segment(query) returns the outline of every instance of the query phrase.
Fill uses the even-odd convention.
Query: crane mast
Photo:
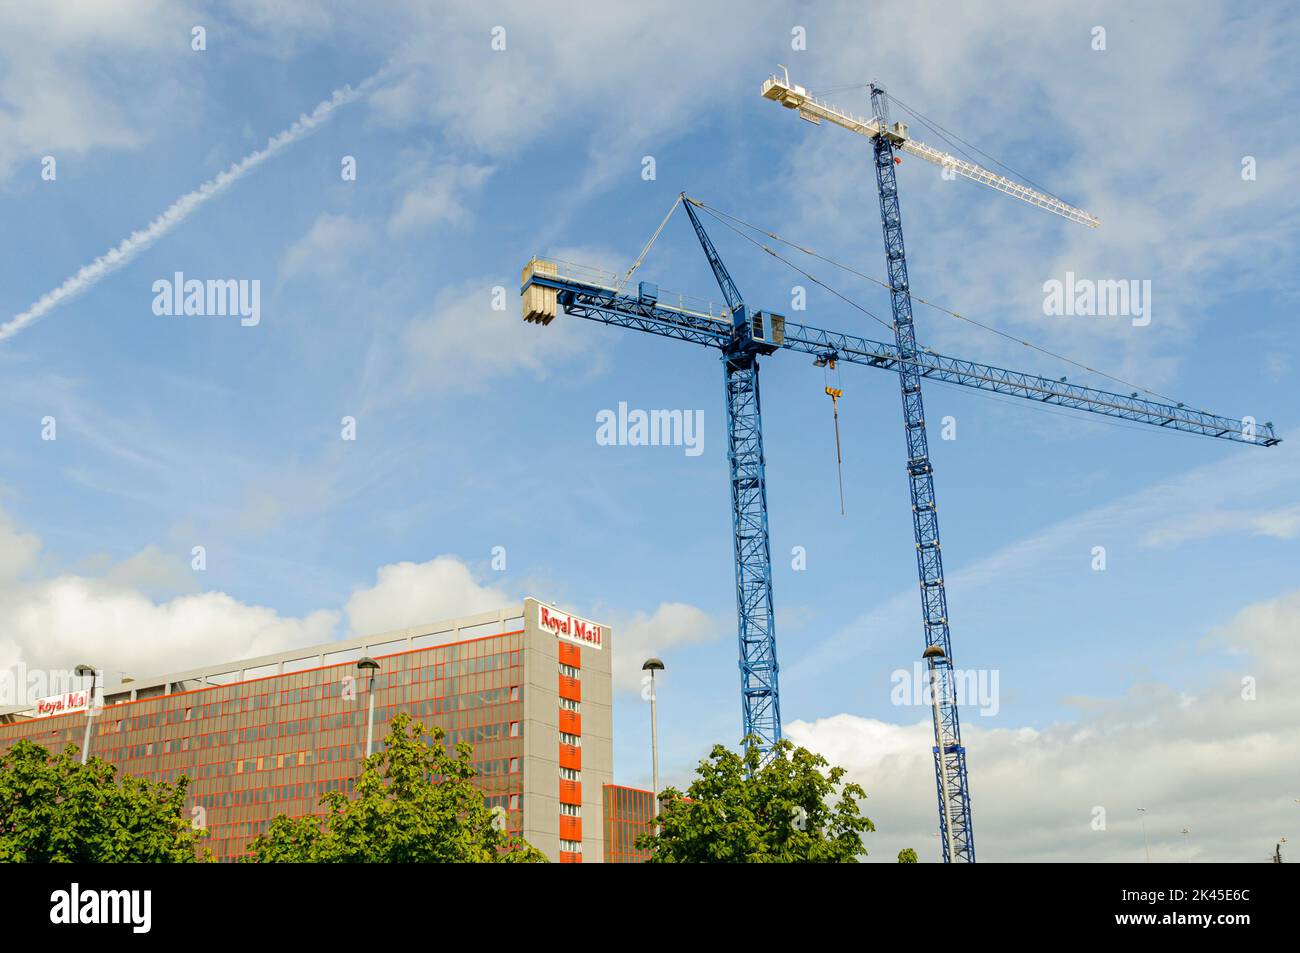
[[[906,152],[1087,227],[1098,227],[1096,217],[1063,201],[911,139],[905,123],[889,121],[887,97],[883,88],[870,83],[871,119],[855,116],[810,95],[804,87],[792,84],[784,67],[782,77],[770,76],[761,89],[763,96],[799,112],[801,117],[818,125],[825,120],[868,138],[872,144],[881,217],[907,446],[907,463],[927,660],[933,697],[935,774],[944,862],[975,862],[975,852],[966,756],[960,732],[932,464],[929,457],[917,347],[896,178],[897,151]]]
[[[933,470],[929,455],[920,371],[916,365],[917,347],[896,178],[895,138],[886,133],[873,137],[874,156],[896,347],[900,357],[898,368],[907,447],[907,464],[926,651],[940,649],[929,656],[934,694],[935,774],[939,801],[940,833],[946,862],[975,862],[975,852],[965,748],[961,744],[960,720],[954,691],[951,644]],[[888,127],[887,107],[883,90],[872,84],[871,101],[881,127]]]
[[[759,381],[759,353],[773,351],[755,340],[744,300],[695,212],[692,201],[683,194],[680,198],[728,306],[732,334],[722,355],[728,428],[728,446],[738,631],[743,736],[747,745],[756,745],[765,758],[781,737],[778,672],[771,579],[771,564]]]

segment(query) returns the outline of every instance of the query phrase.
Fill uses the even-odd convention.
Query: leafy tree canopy
[[[69,744],[56,756],[43,747],[24,738],[0,758],[0,862],[195,862],[203,831],[193,828],[186,814],[187,777],[181,777],[175,785],[129,777],[117,780],[115,766],[93,756],[82,766],[77,746]]]
[[[366,760],[357,788],[357,796],[350,799],[340,791],[329,791],[320,798],[327,810],[325,816],[276,817],[267,830],[249,845],[249,862],[540,862],[547,858],[521,838],[511,838],[504,829],[504,817],[488,808],[479,790],[473,786],[472,746],[463,742],[456,745],[454,757],[443,745],[444,731],[437,726],[430,728],[400,712],[392,721],[385,747]],[[422,740],[426,734],[432,735],[432,744]]]
[[[717,744],[697,768],[697,776],[684,794],[671,787],[660,793],[659,832],[640,835],[638,847],[651,852],[651,863],[750,862],[814,862],[853,863],[866,854],[861,835],[875,829],[871,820],[860,813],[858,802],[867,796],[859,784],[843,783],[844,768],[830,766],[823,757],[784,740],[776,745],[765,765],[756,746],[751,743],[743,755]]]
[[[899,863],[918,863],[918,857],[914,849],[908,848],[899,851],[897,859]]]

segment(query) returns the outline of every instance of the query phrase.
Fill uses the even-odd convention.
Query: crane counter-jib
[[[594,295],[607,295],[611,301],[624,295],[625,282],[616,275],[587,266],[554,259],[532,258],[522,270],[521,292],[524,321],[546,325],[557,316],[558,293],[568,287]],[[730,325],[730,315],[727,308],[713,301],[663,289],[649,282],[639,282],[634,294],[626,294],[626,298],[652,304],[660,309]]]

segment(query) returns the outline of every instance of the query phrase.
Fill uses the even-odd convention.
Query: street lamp
[[[1144,840],[1144,845],[1146,857],[1146,862],[1150,863],[1149,841],[1147,840],[1147,836],[1144,817],[1146,812],[1144,808],[1139,807],[1137,809],[1142,829]]]
[[[925,649],[922,656],[929,668],[931,689],[934,730],[942,793],[941,801],[946,838],[946,859],[950,862],[955,862],[952,825],[950,816],[949,791],[946,760],[939,701],[938,666],[947,661],[945,652],[940,645],[931,645]]]
[[[368,684],[367,688],[369,696],[366,743],[366,759],[371,756],[373,748],[374,700],[374,688],[375,672],[380,669],[380,665],[373,659],[367,656],[363,656],[356,662],[356,668],[360,671],[368,672]]]
[[[89,674],[91,681],[87,709],[87,718],[81,754],[81,764],[86,765],[91,737],[91,727],[94,710],[94,694],[96,670],[91,666],[79,663],[74,670],[75,675],[84,677]]]
[[[664,670],[664,664],[660,659],[652,657],[643,663],[642,670],[650,672],[650,703],[652,754],[652,778],[654,815],[657,820],[659,812],[659,785],[658,762],[657,727],[657,707],[655,676],[655,672]],[[654,833],[659,833],[657,824]]]

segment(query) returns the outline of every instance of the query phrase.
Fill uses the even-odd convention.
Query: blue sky
[[[1103,221],[1090,231],[908,158],[898,172],[913,291],[986,323],[1199,408],[1273,421],[1287,442],[1268,450],[1096,421],[943,385],[926,391],[957,665],[999,673],[999,713],[965,713],[979,848],[988,859],[1134,858],[1137,805],[1168,859],[1254,859],[1297,825],[1296,609],[1300,609],[1300,497],[1295,266],[1300,151],[1291,114],[1300,28],[1282,11],[1035,3],[1013,15],[924,4],[673,6],[657,11],[583,5],[553,22],[509,3],[436,14],[403,4],[243,3],[215,6],[145,2],[0,12],[0,324],[344,88],[380,78],[114,271],[0,343],[0,664],[62,666],[92,654],[119,669],[156,670],[426,620],[534,594],[614,625],[620,663],[615,769],[625,783],[648,783],[647,715],[634,690],[640,657],[659,653],[668,665],[660,692],[664,773],[680,782],[713,741],[735,742],[739,724],[721,369],[714,351],[564,317],[543,330],[518,320],[518,271],[534,253],[624,270],[680,190],[881,278],[884,270],[869,143],[838,129],[804,124],[757,93],[777,62],[813,89],[877,80],[914,108]],[[841,369],[846,517],[839,514],[832,424],[821,371],[800,355],[776,354],[761,369],[783,706],[791,736],[840,758],[870,791],[876,856],[935,848],[924,710],[892,705],[890,676],[922,648],[896,377],[859,367]],[[1043,283],[1065,275],[1152,281],[1152,322],[1043,315]],[[597,412],[630,406],[704,411],[704,452],[596,444]],[[918,338],[942,352],[1102,386],[1103,381],[920,306]],[[184,276],[261,281],[261,321],[153,314],[154,281]],[[749,304],[789,312],[796,274],[705,219]],[[718,298],[707,266],[679,210],[639,275],[687,294]],[[880,339],[885,329],[812,286],[801,321]],[[880,287],[800,263],[879,315],[889,311]],[[865,90],[843,90],[832,98],[865,114]],[[1241,676],[1259,678],[1258,701],[1238,699]],[[955,417],[957,439],[940,440],[933,422]],[[1098,804],[1113,817],[1106,833],[1088,826]],[[357,440],[340,439],[342,417],[356,418]],[[193,26],[206,27],[206,50],[190,49]],[[340,177],[342,157],[356,157],[356,181]],[[791,569],[792,547],[805,547],[807,570]],[[506,547],[507,571],[492,570],[494,546]],[[1092,570],[1093,547],[1106,547],[1107,570]],[[42,180],[42,157],[54,156],[58,178]],[[57,440],[40,439],[45,416],[57,420]]]

